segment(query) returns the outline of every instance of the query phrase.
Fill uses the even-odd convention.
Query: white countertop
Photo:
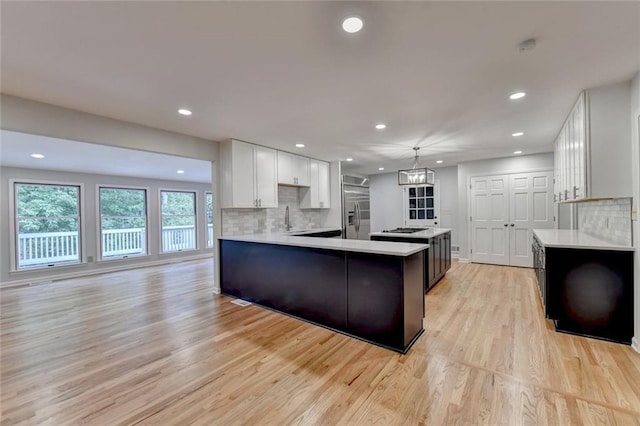
[[[313,248],[357,252],[376,254],[405,257],[427,249],[429,245],[423,244],[362,240],[354,240],[334,238],[323,238],[285,235],[278,233],[271,233],[269,234],[261,234],[230,236],[223,236],[219,238],[223,240],[271,244]],[[308,230],[311,232],[322,232],[322,230]],[[329,228],[325,230],[332,230],[335,228]]]
[[[555,229],[533,229],[534,234],[543,246],[548,247],[571,248],[602,250],[611,250],[634,251],[634,248],[630,246],[617,245],[577,230]]]
[[[436,236],[452,231],[448,228],[437,228],[429,228],[428,229],[408,234],[406,233],[380,232],[382,231],[374,232],[370,233],[369,236],[396,237],[411,238],[418,238],[423,239],[436,237]]]

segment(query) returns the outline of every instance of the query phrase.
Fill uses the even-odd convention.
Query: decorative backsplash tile
[[[222,209],[222,235],[243,235],[285,231],[284,219],[286,207],[289,206],[290,223],[293,229],[320,228],[325,222],[329,211],[322,209],[300,209],[298,188],[278,185],[278,208],[262,209]]]
[[[621,199],[604,200],[581,203],[577,204],[578,208],[578,229],[589,234],[615,244],[626,245],[632,245],[631,198],[619,198]]]

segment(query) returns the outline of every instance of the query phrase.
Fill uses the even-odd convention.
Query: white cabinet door
[[[256,198],[258,201],[258,207],[267,208],[275,208],[278,206],[277,187],[277,152],[271,149],[255,146],[254,151],[255,183],[256,193]]]
[[[330,208],[331,203],[330,202],[330,164],[323,161],[318,161],[318,208]]]
[[[509,265],[509,250],[508,227],[509,214],[508,191],[508,175],[473,178],[471,182],[471,221],[472,243],[471,260],[474,262]]]
[[[237,141],[233,141],[231,147],[231,198],[224,207],[245,208],[256,208],[255,183],[255,175],[253,166],[254,156],[254,150],[253,145],[246,143]]]
[[[309,162],[307,158],[278,151],[277,155],[278,171],[277,176],[277,181],[279,184],[299,186],[309,186]]]

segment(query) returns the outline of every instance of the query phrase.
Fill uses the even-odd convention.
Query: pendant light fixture
[[[398,173],[398,185],[418,185],[433,186],[435,181],[435,172],[431,169],[419,167],[419,159],[418,155],[419,147],[412,148],[415,152],[414,161],[411,169],[399,170]]]

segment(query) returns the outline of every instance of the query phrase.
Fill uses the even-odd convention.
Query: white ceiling
[[[179,181],[211,183],[211,163],[206,161],[160,154],[67,140],[21,133],[0,129],[0,166],[15,167],[99,174]],[[46,158],[38,159],[30,157],[35,153],[42,154]],[[183,170],[184,174],[178,174],[177,170]]]
[[[469,160],[511,155],[515,149],[529,153],[551,151],[553,140],[581,89],[629,79],[640,69],[640,2],[387,2],[3,2],[1,18],[2,54],[2,89],[5,93],[214,140],[232,137],[294,152],[299,141],[307,145],[300,153],[329,161],[353,157],[352,167],[366,173],[376,172],[380,165],[390,170],[411,165],[411,147],[420,145],[423,165],[434,166],[436,158],[444,160],[443,166]],[[364,31],[352,36],[340,31],[341,18],[354,12],[365,19]],[[534,36],[539,41],[534,51],[519,53],[517,43]],[[508,95],[518,89],[530,94],[521,102],[508,101]],[[189,118],[176,115],[177,107],[190,107],[195,113]],[[385,131],[374,130],[377,121],[389,125]],[[523,130],[525,136],[515,140],[510,133]]]

